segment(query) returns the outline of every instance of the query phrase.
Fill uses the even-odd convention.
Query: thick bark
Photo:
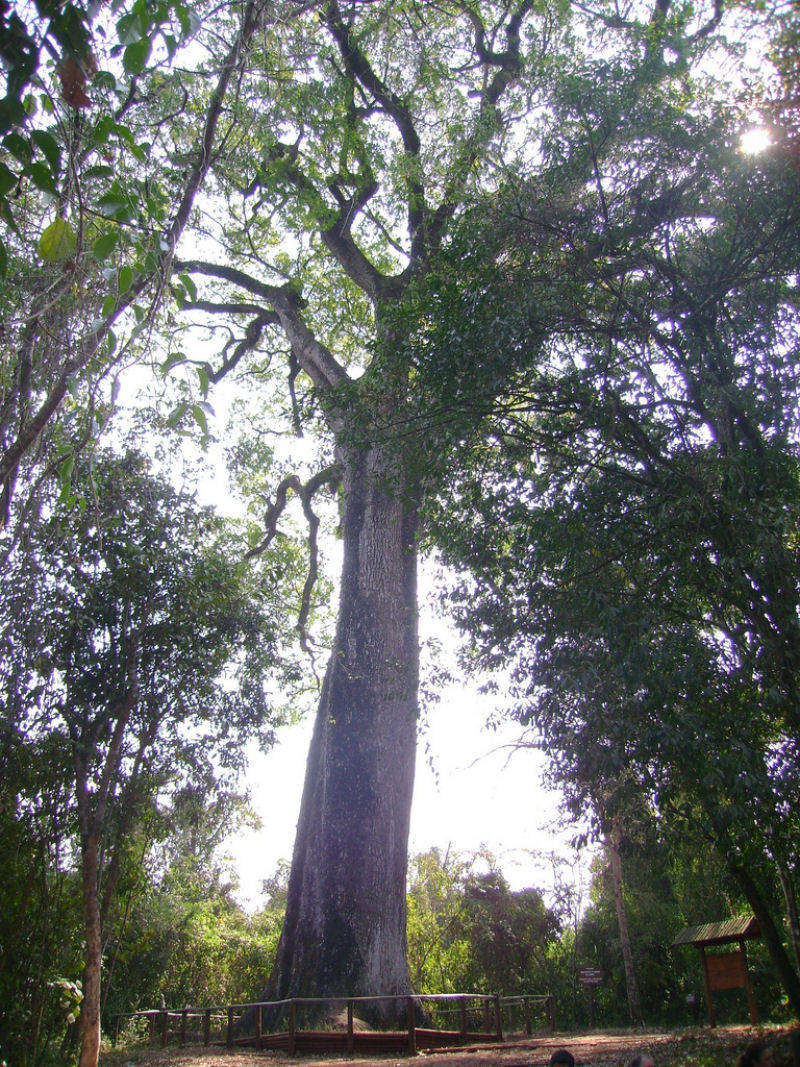
[[[623,960],[630,1017],[634,1025],[643,1025],[643,1019],[633,960],[633,955],[623,894],[623,882],[620,843],[621,834],[618,821],[615,820],[606,842],[610,866],[610,871]]]
[[[407,843],[416,747],[418,671],[416,583],[416,499],[385,449],[341,449],[344,557],[337,631],[323,686],[307,767],[288,893],[286,917],[269,991],[277,997],[406,994],[412,991],[406,961],[406,885]]]
[[[98,843],[95,835],[89,835],[83,844],[82,853],[82,883],[83,909],[86,945],[83,985],[83,995],[80,1018],[80,1044],[79,1067],[97,1067],[100,1044],[100,996],[102,951],[100,913],[98,889]]]

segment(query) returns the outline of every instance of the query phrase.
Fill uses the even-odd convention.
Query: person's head
[[[756,1040],[749,1043],[737,1061],[737,1067],[770,1067],[774,1062],[771,1048],[764,1041]]]
[[[575,1060],[571,1053],[564,1049],[559,1049],[554,1052],[550,1059],[550,1063],[551,1067],[555,1065],[558,1067],[575,1067]]]
[[[639,1053],[630,1062],[629,1067],[655,1067],[655,1062],[652,1056],[646,1053]]]

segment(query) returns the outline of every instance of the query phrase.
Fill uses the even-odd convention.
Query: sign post
[[[602,970],[600,968],[587,966],[578,970],[578,978],[580,983],[588,987],[589,997],[589,1007],[590,1029],[594,1029],[595,1023],[595,987],[602,984],[603,978]]]

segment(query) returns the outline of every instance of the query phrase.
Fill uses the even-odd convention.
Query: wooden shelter
[[[693,945],[698,949],[702,962],[704,986],[711,1027],[716,1025],[712,992],[738,988],[746,989],[751,1024],[758,1025],[758,1014],[747,964],[745,941],[759,936],[760,932],[757,920],[752,916],[744,916],[688,928],[680,932],[671,946]],[[708,954],[707,949],[734,944],[738,947]]]

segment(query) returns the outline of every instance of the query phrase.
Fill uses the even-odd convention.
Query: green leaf
[[[75,458],[73,454],[71,454],[64,460],[59,469],[58,477],[62,485],[69,484],[75,465]]]
[[[0,133],[9,130],[14,126],[20,125],[25,122],[26,112],[23,104],[9,96],[0,99]]]
[[[18,177],[3,163],[0,162],[0,196],[4,196],[14,189],[18,181]]]
[[[210,384],[210,378],[207,369],[204,367],[197,367],[196,369],[199,381],[201,391],[204,397],[207,396]]]
[[[18,133],[12,132],[5,137],[3,143],[4,147],[22,163],[27,166],[30,162],[32,157],[32,153],[29,141]]]
[[[59,146],[53,137],[44,131],[38,130],[34,130],[31,135],[31,138],[45,157],[48,163],[53,178],[57,178],[60,170],[61,156],[61,151]]]
[[[113,91],[116,87],[117,84],[115,76],[111,72],[103,70],[98,72],[94,77],[93,82],[98,88]]]
[[[76,252],[77,240],[75,233],[69,223],[65,219],[58,217],[42,232],[39,242],[39,252],[44,260],[51,263],[60,262],[70,258]]]
[[[185,362],[187,360],[183,352],[172,352],[164,362],[160,364],[160,373],[165,377],[172,368]]]
[[[195,421],[205,436],[208,436],[208,425],[206,413],[202,405],[196,404],[192,406],[191,411]]]
[[[105,178],[112,177],[114,173],[114,169],[107,165],[95,165],[88,168],[84,173],[85,178]]]
[[[105,217],[118,221],[127,221],[130,217],[131,211],[129,201],[123,192],[109,192],[98,199],[98,208]]]
[[[4,279],[7,272],[7,255],[6,250],[1,237],[0,240],[0,279]]]
[[[113,119],[107,115],[103,115],[97,122],[92,133],[92,140],[96,146],[101,146],[106,144],[110,133],[114,125]]]
[[[141,26],[137,17],[131,14],[125,14],[117,21],[117,34],[119,39],[122,44],[128,46],[137,42],[141,39],[142,35]]]
[[[190,298],[193,302],[197,300],[197,291],[196,286],[191,276],[186,273],[181,273],[179,276],[180,280],[183,284]]]
[[[38,188],[55,196],[57,195],[57,190],[50,169],[42,163],[37,161],[32,163],[29,168],[29,173],[34,183]]]
[[[124,294],[129,290],[133,282],[134,273],[132,267],[127,264],[120,269],[118,277],[117,286],[119,294]]]
[[[186,6],[182,4],[175,6],[175,11],[181,26],[182,32],[184,37],[190,37],[192,30],[192,24]]]
[[[181,420],[188,409],[188,405],[186,402],[182,402],[172,411],[166,421],[166,426],[169,428],[175,428]]]
[[[107,317],[113,313],[117,306],[117,298],[115,294],[109,294],[105,299],[102,305],[101,311],[102,317]]]
[[[101,261],[106,259],[111,253],[117,245],[119,238],[119,231],[110,231],[103,234],[95,240],[92,249],[93,254],[97,260]]]
[[[135,75],[141,73],[145,66],[149,57],[151,48],[151,41],[146,37],[131,44],[126,47],[123,56],[123,65],[127,73]]]

